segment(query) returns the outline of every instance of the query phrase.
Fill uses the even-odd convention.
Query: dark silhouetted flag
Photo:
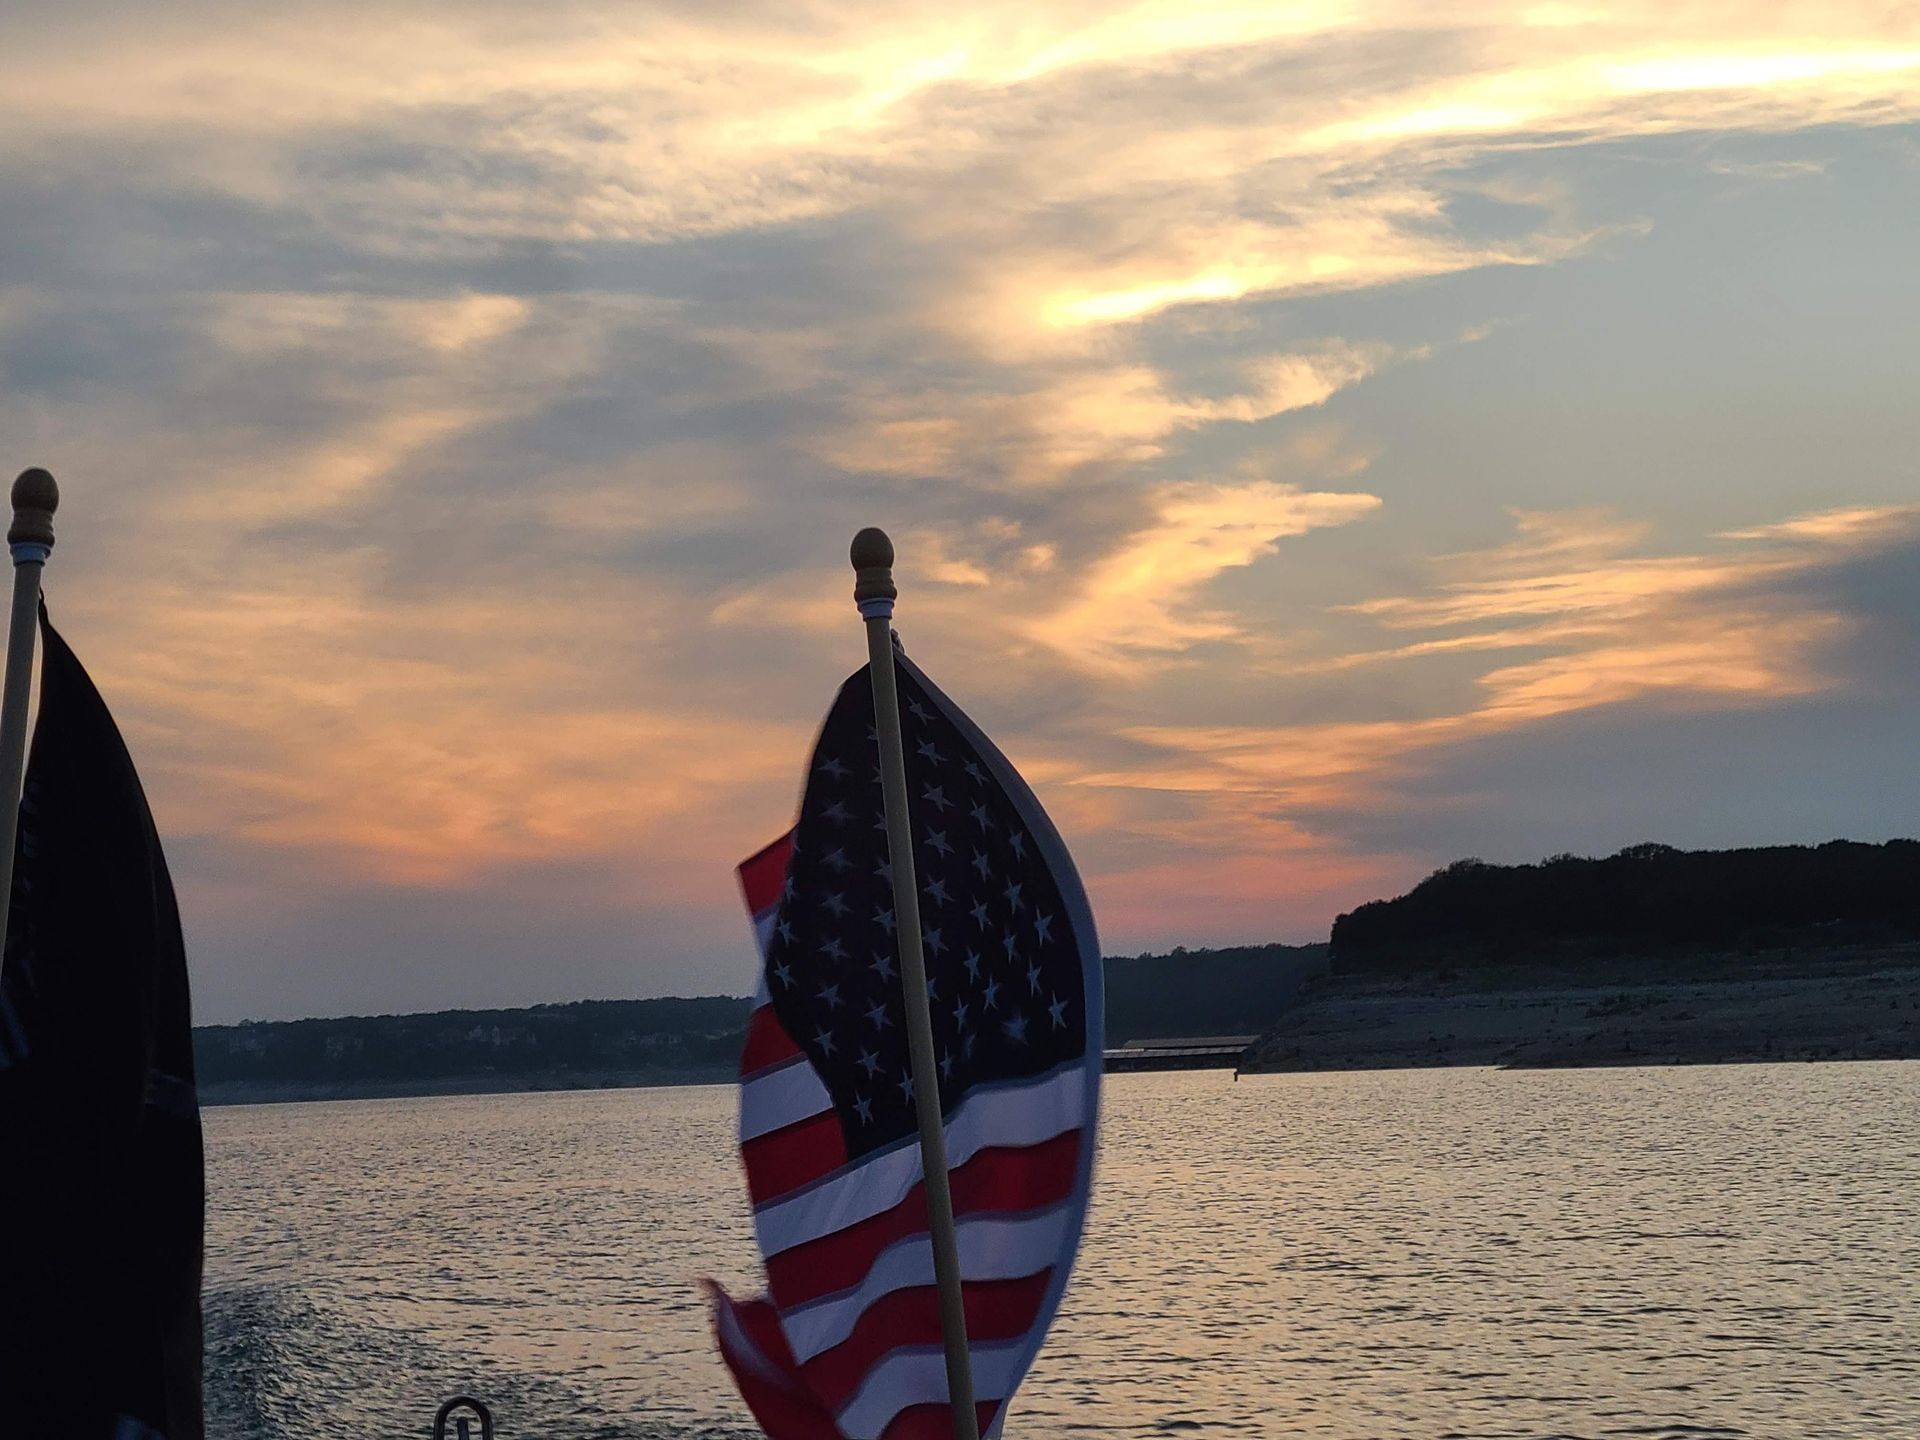
[[[738,1303],[714,1291],[716,1328],[722,1352],[755,1416],[773,1440],[950,1440],[952,1431],[906,1038],[869,671],[862,669],[841,688],[815,748],[796,829],[739,867],[764,959],[742,1063],[740,1142],[767,1279],[767,1297]],[[1032,792],[990,742],[903,656],[897,666],[922,923],[972,1366],[983,1434],[994,1434],[1057,1309],[1079,1239],[1091,1177],[1101,1059],[1101,967],[1091,912],[1064,846]]]
[[[191,1044],[187,974],[176,902],[155,827],[130,757],[100,694],[43,613],[41,703],[23,790],[16,869],[0,990],[0,1429],[36,1440],[201,1440],[202,1153]]]

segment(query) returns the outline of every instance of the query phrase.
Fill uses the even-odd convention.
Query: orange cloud
[[[603,587],[593,598],[554,596],[538,606],[450,601],[412,607],[402,618],[355,594],[351,564],[281,574],[208,604],[184,593],[167,596],[165,644],[99,626],[97,605],[64,606],[144,762],[167,833],[299,856],[300,885],[332,880],[407,886],[457,886],[519,866],[586,862],[609,873],[605,901],[620,896],[618,871],[629,864],[679,873],[702,888],[724,875],[753,832],[778,824],[804,753],[805,723],[638,698],[648,689],[674,693],[662,676],[611,675],[602,695],[582,691],[571,657],[584,651],[624,665],[637,658],[622,640],[619,598]],[[762,820],[744,831],[738,818],[758,812]],[[656,603],[643,593],[628,594],[636,607]]]
[[[1824,653],[1852,630],[1849,618],[1768,586],[1920,533],[1920,506],[1822,511],[1740,534],[1815,543],[1787,548],[1753,548],[1724,555],[1625,556],[1607,553],[1644,538],[1644,528],[1594,513],[1518,516],[1521,537],[1510,545],[1439,561],[1442,571],[1487,577],[1443,582],[1437,595],[1384,598],[1347,607],[1393,628],[1444,629],[1492,624],[1495,629],[1385,650],[1357,652],[1303,669],[1380,665],[1436,653],[1535,647],[1551,653],[1482,672],[1473,706],[1405,719],[1273,727],[1135,726],[1125,733],[1162,754],[1130,771],[1083,775],[1085,784],[1134,784],[1204,793],[1257,794],[1279,806],[1371,805],[1422,753],[1587,711],[1652,698],[1677,706],[1739,706],[1815,693],[1833,682],[1820,668]]]
[[[1196,603],[1205,586],[1226,570],[1246,566],[1273,552],[1279,540],[1320,528],[1350,523],[1380,506],[1378,496],[1307,491],[1268,480],[1242,483],[1184,483],[1161,488],[1150,497],[1152,521],[1088,570],[1069,600],[1033,624],[1031,634],[1078,663],[1124,675],[1204,642],[1233,638],[1240,629],[1226,612],[1201,608]]]
[[[992,464],[1017,486],[1053,485],[1092,465],[1135,465],[1164,455],[1178,435],[1223,422],[1252,423],[1316,406],[1392,364],[1428,358],[1432,349],[1328,340],[1308,349],[1262,356],[1242,366],[1237,388],[1216,397],[1174,394],[1165,375],[1146,364],[1096,365],[1045,376],[1014,390],[983,395],[943,390],[900,393],[876,381],[858,406],[852,423],[820,438],[815,447],[820,457],[848,470],[910,476],[949,475]]]

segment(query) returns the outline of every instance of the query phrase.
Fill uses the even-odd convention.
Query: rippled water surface
[[[1089,1434],[1362,1437],[1751,1437],[1915,1440],[1920,1421],[1920,1062],[1522,1073],[1469,1070],[1245,1078],[1220,1073],[1113,1076],[1089,1235],[1059,1322],[1008,1423],[1011,1439]],[[423,1436],[437,1399],[464,1387],[494,1401],[503,1440],[754,1434],[712,1351],[696,1280],[706,1274],[751,1289],[757,1263],[731,1143],[733,1092],[711,1087],[232,1108],[208,1111],[210,1406],[218,1439]]]

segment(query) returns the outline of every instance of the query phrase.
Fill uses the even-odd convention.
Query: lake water
[[[1473,1070],[1250,1077],[1215,1072],[1111,1078],[1094,1207],[1078,1271],[1046,1350],[1014,1403],[1009,1437],[1204,1435],[1363,1437],[1642,1437],[1911,1440],[1920,1434],[1920,1062],[1515,1073]],[[733,1091],[711,1087],[229,1108],[209,1111],[209,1402],[218,1439],[423,1436],[438,1398],[466,1387],[494,1403],[502,1440],[602,1440],[754,1434],[713,1351],[696,1282],[703,1274],[752,1290],[758,1265],[732,1146]]]

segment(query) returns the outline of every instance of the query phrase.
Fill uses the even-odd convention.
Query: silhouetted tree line
[[[737,1064],[750,1002],[734,996],[635,1000],[596,1000],[509,1010],[448,1011],[424,1014],[336,1018],[199,1027],[194,1032],[197,1072],[202,1083],[315,1084],[445,1079],[454,1077],[576,1074],[586,1083],[609,1071],[719,1069]]]
[[[1742,947],[1920,938],[1920,840],[1895,840],[1879,845],[1836,840],[1819,846],[1781,846],[1720,851],[1685,851],[1661,844],[1636,844],[1603,859],[1561,854],[1532,865],[1493,865],[1474,859],[1457,860],[1397,898],[1370,902],[1335,920],[1331,940],[1335,973],[1414,967],[1457,958],[1548,959],[1621,944],[1646,949],[1705,946]]]

